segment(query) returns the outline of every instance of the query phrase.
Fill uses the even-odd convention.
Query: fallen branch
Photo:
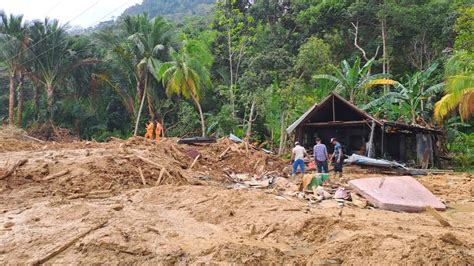
[[[141,167],[138,167],[138,170],[144,187],[145,185],[146,187],[146,183],[144,175],[142,170]]]
[[[219,156],[219,160],[220,159],[225,156],[227,152],[232,148],[230,146],[222,152]]]
[[[282,211],[302,211],[302,209],[298,208],[286,208],[282,209]]]
[[[214,197],[204,199],[197,202],[194,204],[199,204],[212,200],[217,198],[217,195],[212,196]]]
[[[266,237],[271,233],[275,231],[276,225],[274,222],[259,238],[259,240],[263,240]]]
[[[32,262],[31,263],[31,264],[36,265],[44,264],[46,262],[59,254],[71,246],[80,239],[84,237],[90,233],[104,226],[107,222],[108,221],[105,221],[98,224],[84,232],[73,238],[64,244],[54,249],[47,254],[43,257],[39,259]]]
[[[0,180],[4,179],[4,178],[8,177],[15,172],[17,168],[23,165],[29,161],[26,159],[22,159],[18,161],[13,165],[1,176],[0,175]]]
[[[171,174],[161,165],[150,160],[141,156],[137,155],[135,155],[135,156],[143,161],[148,163],[159,168],[166,173],[169,178],[172,178]],[[162,179],[159,178],[157,182],[157,184],[161,184],[165,179],[166,177]],[[186,182],[190,182],[185,178]],[[161,174],[160,172],[160,176],[164,176]]]
[[[433,208],[430,206],[426,206],[425,209],[425,211],[436,219],[441,225],[446,227],[447,226],[451,226],[451,224],[442,216]]]
[[[160,231],[157,229],[153,227],[149,226],[147,226],[147,230],[155,233],[159,235],[161,235]]]
[[[200,157],[202,155],[199,154],[194,160],[189,169],[192,169],[193,167],[196,163]]]
[[[64,170],[59,172],[58,172],[54,174],[48,176],[40,180],[43,181],[47,181],[67,174],[71,171],[69,170]]]
[[[155,166],[161,169],[161,168],[165,168],[163,166],[150,160],[139,155],[135,155],[136,157],[145,162]]]
[[[26,135],[22,136],[29,139],[30,139],[37,142],[44,143],[46,142],[44,141],[39,139]]]
[[[156,186],[161,184],[163,175],[164,175],[165,169],[164,167],[163,167],[160,172],[158,179],[155,185]]]

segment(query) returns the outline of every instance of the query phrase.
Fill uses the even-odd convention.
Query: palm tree
[[[34,70],[30,77],[45,86],[47,95],[47,110],[50,122],[53,122],[54,107],[56,92],[58,85],[65,82],[71,76],[72,72],[85,65],[98,63],[95,59],[87,58],[89,46],[85,43],[81,42],[76,42],[73,38],[68,36],[64,28],[60,27],[58,21],[45,19],[44,22],[35,21],[31,28],[31,36],[33,43],[31,46],[31,51],[34,57],[33,64]]]
[[[434,115],[434,119],[439,122],[443,121],[444,119],[448,117],[450,113],[457,109],[462,121],[467,120],[474,112],[474,52],[460,51],[452,56],[447,63],[446,68],[446,77],[445,95],[435,104]]]
[[[168,59],[167,49],[171,46],[173,35],[172,26],[159,16],[150,20],[147,14],[142,14],[135,16],[128,16],[124,18],[124,32],[128,35],[127,39],[129,44],[128,48],[133,58],[137,80],[137,89],[138,99],[141,99],[140,106],[137,117],[134,134],[137,134],[139,120],[145,97],[146,97],[150,116],[153,121],[155,117],[153,90],[150,89],[153,83],[153,78],[156,77],[153,73],[158,73],[161,62]]]
[[[19,98],[20,102],[23,98],[23,81],[24,63],[26,56],[29,39],[27,33],[27,28],[24,24],[22,15],[17,16],[11,15],[8,17],[5,13],[1,13],[0,16],[1,20],[0,25],[0,58],[6,62],[9,78],[9,124],[14,125],[15,90],[15,79],[17,75],[20,75],[20,83],[18,88],[20,96]],[[18,113],[19,113],[18,117],[21,118],[23,103],[20,103]],[[21,127],[21,119],[18,119],[19,125]]]
[[[149,112],[152,119],[155,119],[154,103],[154,99],[153,95],[156,91],[152,89],[154,85],[159,84],[159,80],[156,80],[152,72],[158,72],[161,62],[168,60],[167,48],[169,48],[173,42],[173,33],[171,25],[162,18],[158,16],[151,21],[146,13],[141,15],[131,16],[127,16],[124,18],[120,28],[106,28],[95,34],[95,38],[101,43],[112,48],[107,50],[105,60],[107,64],[106,72],[97,75],[98,79],[111,87],[122,99],[123,105],[133,116],[135,120],[135,126],[134,135],[136,135],[145,98],[147,98]]]
[[[436,96],[436,94],[440,92],[444,86],[444,83],[439,83],[426,88],[425,87],[430,81],[431,76],[438,66],[438,64],[433,64],[427,70],[416,72],[414,75],[405,77],[406,81],[402,84],[397,81],[394,85],[399,91],[390,92],[364,106],[363,109],[370,109],[388,103],[397,104],[400,105],[401,115],[410,119],[412,124],[416,124],[420,113],[427,111],[425,107],[425,103],[429,102],[429,100]]]
[[[202,93],[202,89],[211,85],[209,69],[212,63],[212,57],[208,49],[202,42],[194,40],[185,40],[182,46],[178,52],[172,50],[170,53],[172,61],[164,63],[161,66],[158,73],[166,89],[166,93],[169,97],[174,94],[181,95],[187,99],[192,98],[199,112],[201,123],[201,130],[203,138],[206,134],[205,120],[200,102],[200,94]]]
[[[322,74],[313,76],[314,79],[320,79],[332,81],[336,84],[335,90],[340,93],[343,93],[347,98],[348,96],[350,102],[354,103],[357,99],[360,93],[367,89],[371,88],[378,85],[392,85],[396,83],[394,80],[384,78],[380,75],[370,75],[370,69],[373,63],[373,59],[370,60],[361,67],[361,59],[357,58],[352,67],[345,59],[341,64],[341,69],[335,68],[335,75]]]

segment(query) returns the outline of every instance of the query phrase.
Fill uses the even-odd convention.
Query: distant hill
[[[180,21],[185,17],[192,16],[205,16],[210,13],[211,10],[214,5],[216,0],[143,0],[143,2],[130,7],[124,11],[122,15],[134,15],[146,12],[152,17],[158,16],[162,16],[167,18],[171,20]]]

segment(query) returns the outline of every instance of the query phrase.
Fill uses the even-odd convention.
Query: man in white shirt
[[[300,145],[299,142],[295,142],[295,146],[292,150],[291,161],[292,159],[293,163],[292,175],[295,175],[299,165],[302,174],[304,174],[305,167],[304,160],[305,157],[309,155],[307,153],[305,149],[305,148]]]

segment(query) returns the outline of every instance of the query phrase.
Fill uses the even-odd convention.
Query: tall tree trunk
[[[22,72],[20,72],[18,88],[18,97],[17,116],[17,125],[18,127],[22,127],[22,118],[24,106],[24,76]]]
[[[204,137],[206,136],[206,132],[205,119],[203,113],[202,108],[198,99],[191,93],[192,98],[197,106],[200,117],[201,127],[202,137]]]
[[[54,88],[53,84],[47,84],[47,110],[50,122],[53,122],[53,117],[54,95]]]
[[[144,74],[140,73],[138,78],[136,90],[137,90],[138,99],[141,100],[143,97],[145,90],[144,85],[145,81],[144,80],[143,75]],[[135,118],[137,117],[135,114]]]
[[[389,74],[388,69],[388,63],[387,44],[387,35],[386,24],[386,20],[384,17],[381,22],[382,31],[383,51],[383,65],[382,63],[383,72],[384,76],[388,74]],[[387,94],[389,91],[389,87],[388,85],[384,85],[384,94]]]
[[[154,106],[153,100],[154,100],[152,96],[149,88],[147,88],[146,91],[147,91],[146,96],[148,108],[148,110],[150,117],[151,121],[155,121],[156,117],[156,112]],[[147,83],[148,77],[146,80],[146,86],[148,86],[148,81]]]
[[[143,94],[142,95],[140,106],[138,112],[138,114],[136,116],[136,122],[134,132],[134,136],[136,136],[138,131],[138,127],[144,103],[146,94],[146,88],[145,86],[145,90]]]
[[[284,147],[286,140],[285,120],[286,115],[286,111],[282,111],[280,117],[280,138],[278,155],[282,155],[283,151],[284,151]]]
[[[228,46],[229,60],[230,80],[230,101],[232,113],[232,116],[235,117],[235,103],[234,86],[233,66],[232,46],[231,40],[231,36],[230,29],[228,29],[227,36]]]
[[[39,119],[39,110],[40,92],[40,84],[38,82],[34,82],[33,84],[34,88],[34,96],[33,94],[34,100],[34,109],[36,116],[37,119]]]
[[[252,124],[254,121],[254,115],[256,103],[255,97],[252,101],[250,112],[247,124],[247,129],[246,136],[249,137],[251,136],[252,128]]]
[[[15,74],[14,72],[10,75],[9,92],[9,125],[14,125],[14,114],[15,96],[15,88],[14,84],[15,80]]]
[[[76,134],[80,139],[81,133],[81,123],[80,119],[76,119],[75,122],[75,128]]]

